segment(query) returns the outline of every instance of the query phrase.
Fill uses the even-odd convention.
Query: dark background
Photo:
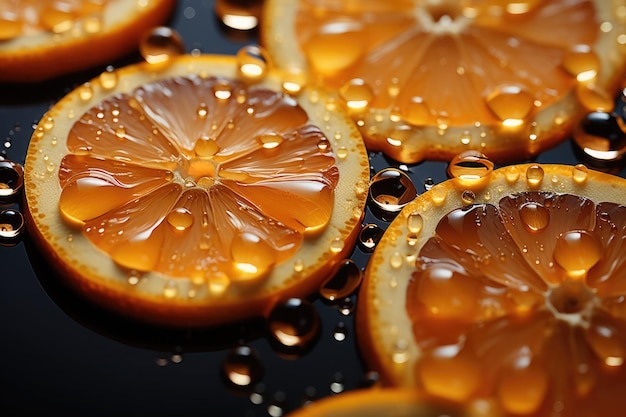
[[[305,401],[367,385],[372,377],[363,366],[357,352],[353,327],[354,309],[346,314],[341,303],[329,304],[313,298],[313,303],[321,319],[321,334],[312,349],[295,355],[280,349],[267,337],[266,322],[254,321],[217,329],[191,330],[158,329],[134,323],[91,306],[61,286],[49,267],[32,248],[26,235],[12,245],[0,246],[0,413],[3,417],[24,416],[267,416],[278,417],[302,405]],[[45,111],[64,94],[104,70],[107,65],[86,72],[36,85],[0,85],[0,156],[22,164],[33,128]],[[212,0],[181,0],[170,23],[183,37],[188,52],[194,49],[207,53],[233,54],[245,44],[256,44],[255,32],[239,33],[227,31],[214,16]],[[263,371],[258,383],[246,389],[235,388],[224,380],[221,367],[232,348],[243,344],[250,346],[258,355]],[[401,167],[409,174],[419,192],[424,192],[424,183],[430,179],[439,182],[446,178],[446,165],[439,162],[426,162],[409,166],[402,166],[377,154],[371,154],[372,174],[387,166]],[[536,159],[540,162],[578,163],[571,141],[567,141]],[[362,269],[369,257],[356,247],[352,257]],[[387,223],[373,215],[368,207],[365,223],[376,223],[384,228]],[[141,60],[136,53],[112,64],[116,67]],[[338,325],[346,330],[347,338],[339,342],[333,335]],[[616,166],[612,171],[626,177],[624,166]],[[9,208],[21,209],[18,204],[0,206],[0,211]],[[358,307],[357,299],[353,294],[348,303]]]

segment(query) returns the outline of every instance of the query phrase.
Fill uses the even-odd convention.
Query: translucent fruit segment
[[[77,21],[85,20],[85,28],[88,32],[91,26],[99,26],[96,22],[102,18],[102,12],[108,0],[57,0],[53,1],[43,0],[29,0],[25,1],[13,1],[0,3],[0,40],[8,40],[20,36],[33,34],[44,31],[54,33],[63,33],[71,30]]]
[[[358,7],[351,2],[330,3],[322,0],[301,0],[295,24],[298,41],[315,75],[334,88],[340,88],[354,79],[362,80],[373,89],[374,98],[369,106],[378,109],[392,109],[406,121],[416,125],[431,125],[442,119],[447,126],[500,123],[520,123],[539,106],[548,106],[571,91],[579,74],[586,66],[573,63],[572,50],[595,44],[599,24],[593,2],[586,0],[569,1],[487,2],[464,1],[454,2],[411,1],[359,2]],[[425,110],[417,113],[412,109],[416,102]]]
[[[407,308],[416,341],[423,351],[415,370],[421,384],[431,394],[457,401],[494,395],[506,413],[522,416],[544,416],[559,408],[562,416],[593,415],[593,404],[609,400],[611,410],[623,409],[626,404],[621,396],[607,398],[603,393],[613,385],[626,386],[626,331],[625,278],[620,271],[624,261],[623,243],[626,239],[626,207],[611,203],[594,203],[586,198],[565,194],[534,192],[524,192],[503,198],[497,205],[479,204],[452,211],[440,220],[435,235],[426,242],[420,251],[407,292]]]
[[[320,129],[310,124],[305,111],[290,96],[226,79],[190,76],[169,79],[141,86],[131,93],[117,95],[93,107],[74,124],[66,142],[71,153],[63,159],[58,175],[62,191],[59,208],[67,220],[82,225],[85,235],[99,248],[108,253],[118,265],[134,270],[162,272],[170,276],[191,277],[196,281],[225,276],[232,281],[262,278],[297,250],[306,235],[323,230],[329,222],[334,203],[334,190],[338,183],[339,175],[329,142]]]

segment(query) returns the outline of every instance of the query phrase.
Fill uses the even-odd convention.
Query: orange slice
[[[611,416],[626,408],[625,396],[618,394],[626,388],[626,280],[622,271],[626,260],[626,180],[579,166],[549,165],[514,165],[491,171],[489,164],[465,157],[449,166],[453,178],[438,185],[411,202],[390,225],[370,261],[362,284],[357,321],[359,340],[368,363],[388,385],[419,387],[429,394],[460,403],[493,400],[504,413],[517,416]]]
[[[275,62],[288,73],[308,78],[308,82],[323,85],[335,90],[358,122],[369,149],[378,150],[401,162],[412,163],[427,159],[449,159],[466,150],[479,150],[497,162],[521,161],[557,144],[570,134],[576,122],[589,110],[612,109],[614,96],[624,75],[626,60],[626,15],[623,2],[598,0],[457,1],[397,0],[386,1],[268,0],[265,7],[261,42],[270,52]]]
[[[172,12],[176,2],[172,0],[53,0],[17,0],[0,3],[0,82],[31,82],[43,80],[89,68],[96,65],[108,63],[130,52],[137,47],[145,31],[164,22]]]
[[[266,314],[281,297],[303,297],[316,291],[321,283],[352,250],[366,197],[369,161],[361,138],[349,117],[328,107],[327,98],[316,91],[301,91],[297,97],[283,93],[281,80],[252,61],[226,56],[180,56],[158,64],[143,63],[105,73],[68,94],[48,111],[36,128],[27,153],[25,168],[25,191],[31,235],[68,282],[93,301],[141,320],[174,325],[213,325]]]
[[[356,390],[321,399],[306,405],[288,415],[288,417],[378,417],[382,416],[393,417],[496,417],[496,414],[489,414],[475,410],[465,409],[449,403],[428,398],[413,389],[384,389],[374,388]]]

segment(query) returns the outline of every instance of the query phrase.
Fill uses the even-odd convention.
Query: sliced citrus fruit
[[[235,56],[180,56],[158,64],[141,63],[107,73],[75,89],[51,108],[34,131],[25,162],[25,191],[31,235],[69,283],[96,302],[142,320],[175,325],[211,325],[264,314],[282,297],[301,297],[313,293],[340,260],[352,251],[366,196],[369,163],[361,137],[349,117],[327,105],[326,97],[315,91],[302,91],[296,98],[281,91],[281,80],[248,61],[241,63]]]
[[[405,0],[379,1],[269,0],[265,6],[262,28],[262,42],[274,59],[287,73],[300,74],[311,82],[324,85],[337,91],[344,103],[353,113],[371,150],[380,150],[399,161],[411,163],[426,159],[448,159],[465,150],[478,150],[499,161],[520,161],[558,143],[570,134],[574,125],[589,109],[612,108],[613,98],[623,77],[626,60],[626,15],[623,2],[598,0],[455,1]]]
[[[362,284],[357,319],[359,341],[368,363],[390,385],[419,387],[431,395],[462,403],[482,399],[493,399],[505,414],[520,416],[610,416],[625,408],[626,400],[618,393],[626,390],[626,280],[622,271],[626,262],[626,179],[576,166],[552,165],[513,165],[492,171],[489,165],[467,157],[449,166],[453,177],[414,199],[393,221],[372,256]]]
[[[382,416],[393,417],[497,417],[497,415],[473,410],[449,403],[428,398],[412,389],[371,388],[373,389],[360,389],[325,398],[315,401],[300,408],[288,415],[290,417],[365,417],[369,416],[376,417]]]
[[[144,32],[150,28],[164,23],[175,6],[175,0],[134,0],[130,1],[114,0],[16,0],[0,2],[0,82],[31,82],[43,80],[89,68],[96,65],[108,63],[130,52],[137,47]]]

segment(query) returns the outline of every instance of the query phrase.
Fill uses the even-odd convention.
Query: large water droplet
[[[602,245],[596,236],[585,230],[574,230],[562,234],[557,240],[554,249],[554,259],[566,272],[570,278],[584,278],[591,267],[592,267],[602,259],[603,253],[603,249]]]
[[[371,178],[369,191],[371,199],[380,209],[389,212],[399,212],[403,207],[417,197],[417,191],[410,177],[404,172],[395,168],[387,168],[380,171]]]
[[[294,348],[298,350],[309,348],[313,344],[320,332],[320,319],[313,305],[307,300],[296,298],[291,298],[284,302],[276,305],[270,313],[267,322],[270,333],[277,342],[284,347],[289,348]]]
[[[516,85],[502,85],[493,90],[487,95],[486,100],[488,108],[501,120],[503,125],[509,127],[516,127],[522,125],[524,121],[533,109],[534,105],[534,97],[525,89]]]
[[[525,229],[533,233],[540,232],[548,226],[550,219],[550,214],[549,210],[539,203],[533,202],[527,202],[520,207],[519,212],[521,220]]]
[[[494,163],[481,153],[476,151],[471,150],[461,153],[453,158],[448,166],[448,172],[451,177],[460,179],[465,182],[472,182],[480,180],[489,176],[493,171]]]
[[[24,230],[25,223],[24,218],[19,211],[11,209],[6,209],[1,211],[0,212],[0,245],[9,246],[16,244]]]
[[[526,178],[527,184],[532,187],[536,187],[540,185],[543,180],[545,174],[543,168],[539,165],[531,165],[526,172]]]
[[[276,262],[277,255],[275,250],[270,244],[260,237],[253,233],[247,232],[236,234],[231,243],[231,254],[236,275],[232,280],[250,280],[262,278],[272,270]]]
[[[364,252],[369,253],[373,252],[376,246],[380,241],[384,233],[384,229],[375,224],[367,224],[360,230],[358,245]]]
[[[357,289],[361,282],[362,278],[362,271],[353,260],[344,260],[339,266],[338,270],[323,283],[319,292],[322,297],[329,301],[334,301],[348,297]]]
[[[23,188],[23,176],[24,174],[23,167],[19,164],[13,161],[0,159],[0,203],[8,203],[16,201],[19,197]]]
[[[600,67],[600,61],[596,53],[587,45],[577,45],[564,55],[562,63],[563,67],[571,74],[576,77],[577,81],[582,82],[592,81],[596,76]]]
[[[174,57],[184,54],[185,50],[184,43],[181,36],[173,29],[169,27],[161,26],[153,29],[146,34],[142,39],[139,46],[140,52],[145,61],[151,64],[164,64]]]
[[[574,144],[583,155],[594,160],[604,162],[609,162],[621,160],[626,152],[626,134],[621,127],[617,116],[611,113],[601,112],[591,112],[578,124],[573,133]]]
[[[258,25],[261,12],[261,1],[257,0],[246,0],[245,2],[233,0],[216,0],[214,7],[215,14],[226,27],[240,31],[247,31],[255,29]]]
[[[236,347],[229,351],[222,365],[222,368],[225,378],[233,384],[240,387],[246,387],[256,384],[262,377],[264,370],[258,354],[249,346],[244,345]]]
[[[189,229],[192,225],[194,221],[193,214],[187,209],[182,207],[177,207],[170,212],[166,217],[168,225],[175,231],[179,232],[183,232]]]
[[[237,63],[240,76],[245,80],[252,81],[256,81],[262,79],[266,75],[270,65],[270,60],[269,56],[265,50],[258,46],[249,45],[240,49],[236,55]]]
[[[361,79],[356,78],[349,81],[341,87],[339,94],[346,106],[349,110],[357,112],[366,110],[370,103],[374,98],[374,94],[370,86]]]

